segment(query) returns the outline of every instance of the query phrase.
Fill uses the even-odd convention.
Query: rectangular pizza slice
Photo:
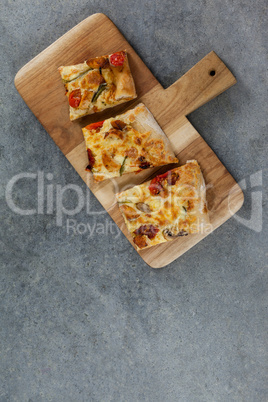
[[[93,174],[95,181],[102,181],[114,177],[118,177],[125,173],[137,172],[152,167],[179,162],[175,156],[170,143],[168,139],[145,105],[141,103],[133,109],[129,110],[125,113],[101,122],[93,123],[82,129],[87,150],[89,163],[87,167]]]
[[[58,68],[66,90],[66,95],[68,98],[70,110],[70,119],[74,120],[83,116],[98,112],[136,98],[136,94],[134,82],[129,65],[126,51],[121,51],[109,55],[93,58],[86,61],[80,64],[69,66],[62,66]]]
[[[175,239],[181,236],[208,231],[210,227],[206,199],[206,188],[202,173],[199,164],[194,160],[190,160],[184,165],[157,176],[151,180],[127,190],[117,194],[117,200],[128,230],[130,233],[137,248],[141,249],[152,246]]]

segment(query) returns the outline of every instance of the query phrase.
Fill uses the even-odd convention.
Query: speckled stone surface
[[[63,0],[57,1],[3,0],[1,11],[1,163],[0,169],[1,185],[0,350],[0,401],[38,402],[43,401],[68,402],[97,401],[173,401],[236,401],[263,402],[268,400],[267,375],[267,152],[267,13],[265,0],[220,1],[204,0],[109,1]],[[86,186],[21,99],[13,84],[15,74],[22,66],[80,21],[95,12],[103,12],[114,22],[164,87],[169,86],[211,50],[216,51],[238,79],[238,84],[190,115],[190,120],[235,178],[245,187],[245,204],[238,214],[187,253],[164,269],[154,270],[145,265],[96,200],[91,197],[91,215],[83,208],[77,215],[63,217],[63,227],[56,227],[56,211],[46,212],[48,187],[55,196],[56,190],[70,184],[78,185],[86,195]],[[45,205],[43,214],[19,215],[14,208],[37,209],[38,197],[36,173],[44,173]],[[77,195],[71,190],[62,197],[65,207],[70,209],[77,204]],[[19,173],[32,173],[32,177],[22,179],[15,184],[12,192],[7,190],[11,180]],[[67,234],[67,217],[75,224],[89,224],[87,230],[81,225],[76,236],[72,228]]]

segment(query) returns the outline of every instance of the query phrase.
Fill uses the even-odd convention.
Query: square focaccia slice
[[[123,114],[117,116],[103,121],[91,124],[82,129],[88,154],[89,163],[87,167],[93,174],[95,181],[102,181],[109,178],[118,177],[126,173],[137,172],[152,167],[173,163],[178,163],[178,159],[175,156],[170,143],[168,139],[150,112],[143,104],[139,105]]]
[[[209,222],[206,198],[206,191],[205,184],[199,164],[194,160],[190,160],[184,165],[157,176],[151,180],[127,190],[117,194],[117,200],[128,230],[132,237],[137,249],[142,249],[175,239],[181,236],[185,236],[189,234],[202,233],[208,229]]]
[[[69,66],[62,66],[58,68],[65,87],[70,109],[70,120],[74,120],[83,116],[98,112],[136,98],[136,94],[134,82],[129,65],[126,51],[121,51],[109,55],[90,59],[80,64]]]

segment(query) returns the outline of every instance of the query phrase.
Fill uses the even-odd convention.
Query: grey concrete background
[[[206,0],[106,1],[57,1],[3,0],[1,11],[1,197],[0,364],[0,401],[78,401],[267,401],[267,213],[266,205],[267,171],[267,17],[265,0],[221,1]],[[262,231],[256,232],[233,218],[187,253],[164,269],[154,270],[145,265],[123,235],[97,233],[80,235],[66,235],[66,216],[63,227],[56,227],[56,213],[22,216],[9,209],[5,197],[6,185],[17,173],[52,173],[54,178],[44,184],[60,185],[77,184],[85,194],[86,187],[14,89],[13,80],[16,73],[23,65],[84,18],[96,12],[103,12],[112,19],[164,87],[169,86],[211,50],[215,50],[236,76],[238,84],[188,117],[238,182],[246,179],[245,203],[238,215],[247,221],[259,208],[258,201],[262,195],[263,208]],[[13,199],[20,208],[35,208],[37,204],[36,180],[25,179],[17,183],[13,192]],[[90,205],[99,215],[89,216],[84,209],[73,217],[78,223],[112,223],[95,198]],[[250,188],[250,176],[261,170],[262,186]],[[74,192],[69,192],[64,201],[69,208],[77,202]],[[252,202],[253,191],[257,192],[257,201]]]

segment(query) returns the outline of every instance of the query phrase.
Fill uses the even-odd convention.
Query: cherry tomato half
[[[104,121],[99,121],[101,122],[92,123],[86,126],[85,128],[89,130],[96,130],[97,128],[101,128],[103,125]]]
[[[157,176],[151,180],[151,182],[149,186],[149,190],[151,194],[152,195],[156,195],[160,193],[163,188],[162,184],[161,184],[163,180],[167,177],[169,172],[167,172],[165,173]]]
[[[173,171],[169,171],[161,175],[159,175],[152,179],[150,184],[149,186],[149,190],[151,194],[152,195],[156,195],[160,193],[164,188],[163,187],[163,181],[166,179],[167,184],[170,185],[175,185],[177,181],[179,178],[179,173]]]
[[[116,52],[110,56],[110,64],[113,66],[122,66],[124,63],[125,57],[125,53],[123,52]]]
[[[69,105],[74,108],[77,108],[79,105],[81,101],[81,91],[80,89],[76,89],[71,92],[69,96]]]

